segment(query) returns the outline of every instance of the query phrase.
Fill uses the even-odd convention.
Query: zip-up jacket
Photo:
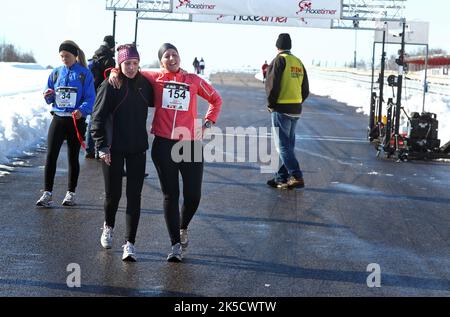
[[[54,90],[55,94],[44,98],[48,104],[52,104],[51,113],[71,113],[76,110],[81,111],[83,118],[90,114],[91,114],[96,96],[93,77],[91,71],[78,63],[76,63],[69,68],[65,66],[61,66],[53,70],[48,79],[47,85],[45,90],[50,89]],[[72,100],[66,104],[59,104],[58,100],[63,100],[61,99]],[[59,97],[56,96],[57,93]]]
[[[218,92],[209,84],[200,77],[194,74],[184,73],[179,72],[175,73],[164,71],[160,72],[146,71],[142,71],[142,75],[152,83],[155,94],[155,112],[151,131],[154,135],[168,139],[177,140],[194,140],[196,135],[194,130],[201,127],[195,126],[197,115],[197,95],[205,99],[209,104],[205,119],[215,123],[218,117],[222,103],[222,99]]]
[[[115,89],[105,80],[99,88],[92,116],[91,134],[96,144],[96,149],[106,154],[115,151],[130,154],[134,154],[146,151],[149,147],[146,124],[148,113],[148,107],[153,107],[153,89],[150,83],[139,73],[132,80],[122,75],[121,76],[123,83],[120,89]]]
[[[309,95],[309,83],[306,70],[302,62],[288,51],[284,51],[279,53],[269,66],[267,71],[265,87],[266,91],[269,110],[284,113],[297,115],[302,113],[302,104]]]

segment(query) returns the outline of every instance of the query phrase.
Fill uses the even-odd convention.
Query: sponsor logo
[[[300,78],[303,74],[303,69],[299,67],[293,66],[291,68],[291,77],[294,78]]]
[[[337,10],[323,9],[313,9],[312,6],[312,1],[310,0],[303,0],[299,2],[299,11],[296,12],[297,15],[302,12],[307,14],[316,15],[335,15],[337,12]]]
[[[244,22],[260,22],[275,23],[279,23],[283,24],[288,22],[288,18],[286,17],[278,17],[258,16],[229,16],[231,17],[233,21]],[[224,15],[219,15],[215,20],[219,21],[226,18],[226,16]]]
[[[302,0],[301,2],[300,0],[299,7],[300,10],[295,14],[299,14],[299,13],[304,11],[308,9],[312,9],[312,2],[307,0]]]
[[[282,23],[287,23],[288,19],[287,17],[277,17],[259,16],[234,16],[232,21],[251,22],[260,22],[275,23],[279,23],[284,24]]]
[[[191,0],[178,0],[179,4],[176,7],[176,9],[179,9],[180,7],[184,7],[188,9],[207,10],[214,10],[216,6],[216,5],[202,3],[200,4],[196,3],[192,3]]]
[[[189,4],[190,4],[190,0],[178,0],[179,2],[179,3],[176,7],[176,9],[178,9],[183,6]]]

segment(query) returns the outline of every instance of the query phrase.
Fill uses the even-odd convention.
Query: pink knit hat
[[[140,57],[136,47],[134,44],[126,44],[118,47],[118,63],[119,65],[125,61],[132,59],[135,59],[140,60]]]

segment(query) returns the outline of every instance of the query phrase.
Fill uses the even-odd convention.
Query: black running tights
[[[171,155],[172,149],[178,142],[174,140],[171,140],[159,137],[155,137],[152,147],[152,158],[158,174],[162,191],[164,196],[164,210],[165,218],[172,245],[180,242],[180,229],[186,229],[196,212],[200,202],[203,173],[203,153],[200,153],[200,162],[193,161],[195,149],[202,151],[201,143],[190,141],[183,141],[186,146],[191,146],[191,162],[182,161],[178,163],[173,160]],[[179,205],[179,197],[180,193],[179,182],[179,176],[180,172],[183,180],[183,202],[180,216]]]
[[[81,145],[78,139],[72,117],[61,117],[54,115],[48,132],[48,146],[45,170],[45,191],[53,192],[54,180],[56,172],[58,156],[64,140],[67,140],[68,166],[69,166],[68,181],[68,191],[75,192],[77,185],[80,170],[79,159],[79,154]],[[86,129],[85,118],[77,119],[77,125],[80,135],[84,136]]]
[[[141,195],[145,174],[146,156],[146,152],[135,154],[127,154],[112,151],[111,156],[111,164],[109,167],[106,163],[102,162],[102,167],[104,178],[106,196],[105,194],[104,208],[106,225],[114,228],[115,224],[115,219],[122,193],[122,182],[124,167],[124,163],[126,166],[126,195],[127,199],[126,216],[126,235],[125,240],[134,244],[135,242],[141,209]]]

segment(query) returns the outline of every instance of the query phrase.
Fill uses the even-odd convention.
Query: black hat
[[[281,50],[289,50],[292,48],[292,44],[290,36],[288,33],[281,33],[278,38],[276,42],[276,47]]]
[[[110,49],[115,47],[115,40],[113,36],[109,35],[104,37],[104,42],[109,49],[110,47]]]
[[[178,54],[178,52],[177,48],[173,45],[169,43],[164,43],[160,48],[158,52],[158,56],[159,60],[161,60],[163,55],[168,49],[172,49],[176,51]]]
[[[64,51],[66,51],[72,54],[76,57],[79,55],[78,48],[69,42],[66,41],[62,43],[59,48],[59,52]]]

